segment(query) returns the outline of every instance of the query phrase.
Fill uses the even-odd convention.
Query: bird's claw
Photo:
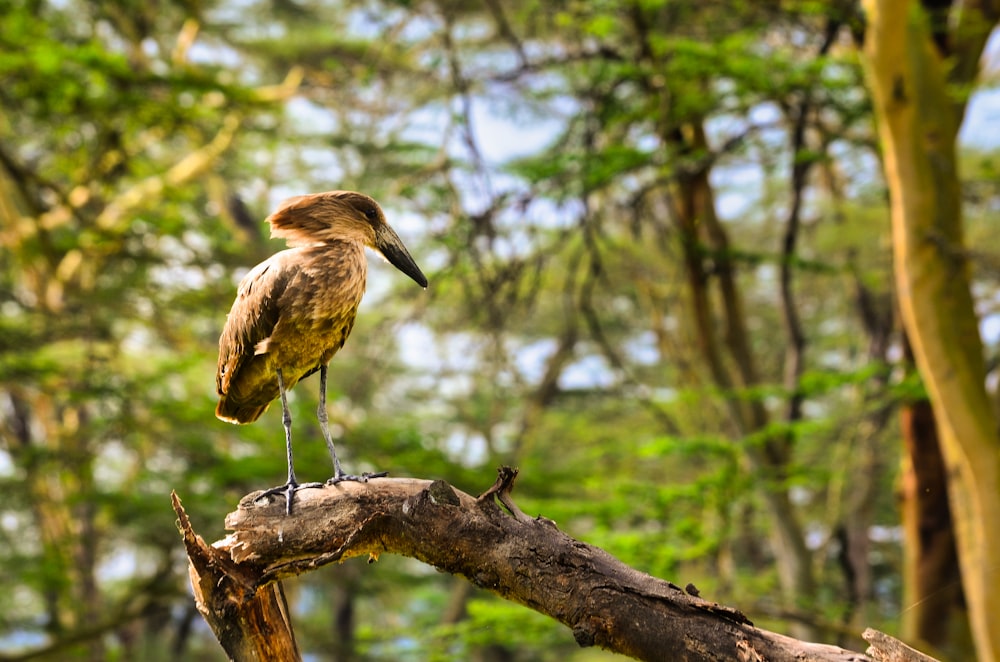
[[[326,481],[326,485],[335,485],[341,482],[347,481],[362,482],[368,482],[369,479],[389,476],[387,471],[383,471],[381,472],[363,472],[360,476],[351,474],[341,473],[332,477]]]
[[[293,482],[288,482],[286,484],[270,488],[264,491],[257,496],[255,502],[266,497],[280,494],[284,496],[286,500],[286,514],[291,516],[293,496],[296,491],[303,489],[312,489],[323,488],[326,484],[318,482],[301,483]]]
[[[334,485],[344,481],[366,482],[370,479],[388,476],[387,470],[381,472],[365,472],[360,475],[347,474],[342,472],[329,479],[324,483],[319,482],[299,483],[292,481],[285,484],[267,489],[256,496],[255,501],[258,501],[266,497],[280,494],[286,498],[286,514],[291,516],[294,493],[303,489],[316,489]]]

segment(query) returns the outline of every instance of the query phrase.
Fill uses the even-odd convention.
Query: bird
[[[220,335],[216,385],[219,398],[215,416],[228,423],[245,424],[254,422],[280,397],[287,458],[287,482],[258,496],[284,494],[287,514],[291,515],[294,493],[301,489],[322,487],[324,483],[298,483],[293,467],[291,421],[286,394],[301,380],[319,371],[319,404],[316,415],[335,469],[327,484],[386,476],[386,472],[352,475],[343,471],[330,434],[326,406],[327,374],[330,360],[342,348],[351,332],[366,286],[367,264],[365,248],[372,249],[425,289],[428,281],[395,231],[388,225],[381,207],[370,196],[357,192],[340,190],[296,196],[282,202],[266,220],[272,238],[285,238],[288,247],[252,268],[239,283],[236,297]]]

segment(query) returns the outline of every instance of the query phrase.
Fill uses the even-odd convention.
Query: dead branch
[[[861,635],[870,645],[867,653],[877,662],[939,662],[937,659],[920,652],[898,640],[884,633],[868,627]]]
[[[494,485],[477,499],[443,482],[404,478],[378,478],[365,483],[347,482],[297,493],[293,515],[287,516],[281,497],[257,499],[257,492],[246,496],[225,521],[232,534],[210,546],[194,533],[176,495],[172,498],[189,556],[197,605],[232,659],[296,660],[298,654],[277,581],[361,554],[375,560],[382,552],[408,556],[467,579],[477,586],[541,612],[568,626],[580,646],[597,646],[643,660],[867,661],[869,657],[833,646],[805,642],[757,628],[738,610],[691,595],[676,585],[634,570],[601,550],[567,536],[549,519],[525,516],[509,496],[516,471],[505,467]]]

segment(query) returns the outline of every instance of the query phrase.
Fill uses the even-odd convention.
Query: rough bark
[[[280,583],[261,583],[254,566],[237,564],[226,550],[207,545],[193,530],[176,494],[172,494],[173,505],[189,559],[189,571],[196,605],[231,660],[241,661],[271,660],[280,661],[301,659],[295,640]],[[276,534],[280,537],[280,524]]]
[[[496,485],[476,499],[443,482],[413,479],[380,479],[298,492],[292,516],[287,516],[281,498],[256,500],[258,493],[247,495],[225,523],[234,533],[208,547],[192,530],[176,496],[172,497],[191,563],[191,573],[199,608],[231,658],[238,661],[254,659],[299,660],[277,581],[358,555],[368,555],[371,563],[382,553],[395,553],[418,559],[444,571],[464,577],[476,586],[539,611],[567,625],[580,646],[597,646],[643,660],[831,660],[861,662],[869,657],[833,646],[805,642],[754,627],[740,611],[689,594],[677,586],[634,570],[599,549],[568,537],[550,519],[528,517],[512,502],[509,492],[516,471],[503,469]]]
[[[875,662],[938,662],[935,658],[928,656],[881,632],[868,628],[863,632],[862,637],[869,642],[870,646],[867,652]]]
[[[929,401],[923,399],[903,405],[901,412],[902,437],[907,451],[900,483],[902,520],[904,527],[904,609],[901,615],[901,632],[904,639],[928,644],[938,650],[957,654],[954,632],[966,629],[966,637],[959,637],[968,643],[967,622],[961,617],[964,612],[960,573],[950,510],[947,498],[947,478],[936,431],[933,410]]]
[[[1000,543],[1000,436],[996,417],[985,388],[985,368],[964,251],[961,190],[957,169],[956,141],[964,110],[964,100],[956,95],[956,86],[973,83],[978,59],[1000,8],[996,2],[957,3],[948,22],[930,24],[918,4],[904,0],[865,0],[868,24],[863,55],[879,128],[891,205],[895,275],[902,320],[933,407],[945,464],[963,585],[979,659],[985,662],[1000,660],[1000,564],[995,557]]]

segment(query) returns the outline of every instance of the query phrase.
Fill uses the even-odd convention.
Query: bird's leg
[[[365,482],[370,478],[387,476],[388,472],[370,473],[366,472],[359,476],[347,474],[342,469],[329,429],[326,401],[328,364],[323,364],[320,368],[319,404],[317,410],[317,417],[334,466],[334,476],[328,480],[326,484],[334,484],[344,481],[356,481]]]
[[[286,391],[281,370],[277,369],[276,373],[278,381],[280,397],[283,411],[282,420],[285,436],[288,475],[286,484],[264,491],[258,498],[274,494],[283,493],[286,498],[286,514],[291,515],[293,495],[299,489],[323,487],[323,483],[315,483],[299,484],[296,479],[293,462],[291,435],[291,416],[287,401]]]
[[[334,475],[333,479],[339,479],[345,475],[343,471],[329,430],[328,415],[326,404],[327,379],[328,365],[324,364],[320,368],[319,402],[317,410],[317,416],[322,433],[332,459],[334,467]]]
[[[287,481],[286,485],[289,489],[288,496],[288,509],[290,510],[292,491],[294,487],[298,485],[295,475],[294,470],[291,434],[291,416],[287,401],[287,397],[286,393],[281,368],[276,370],[279,389],[280,399],[282,407],[282,422],[284,430],[286,448],[287,470]]]

